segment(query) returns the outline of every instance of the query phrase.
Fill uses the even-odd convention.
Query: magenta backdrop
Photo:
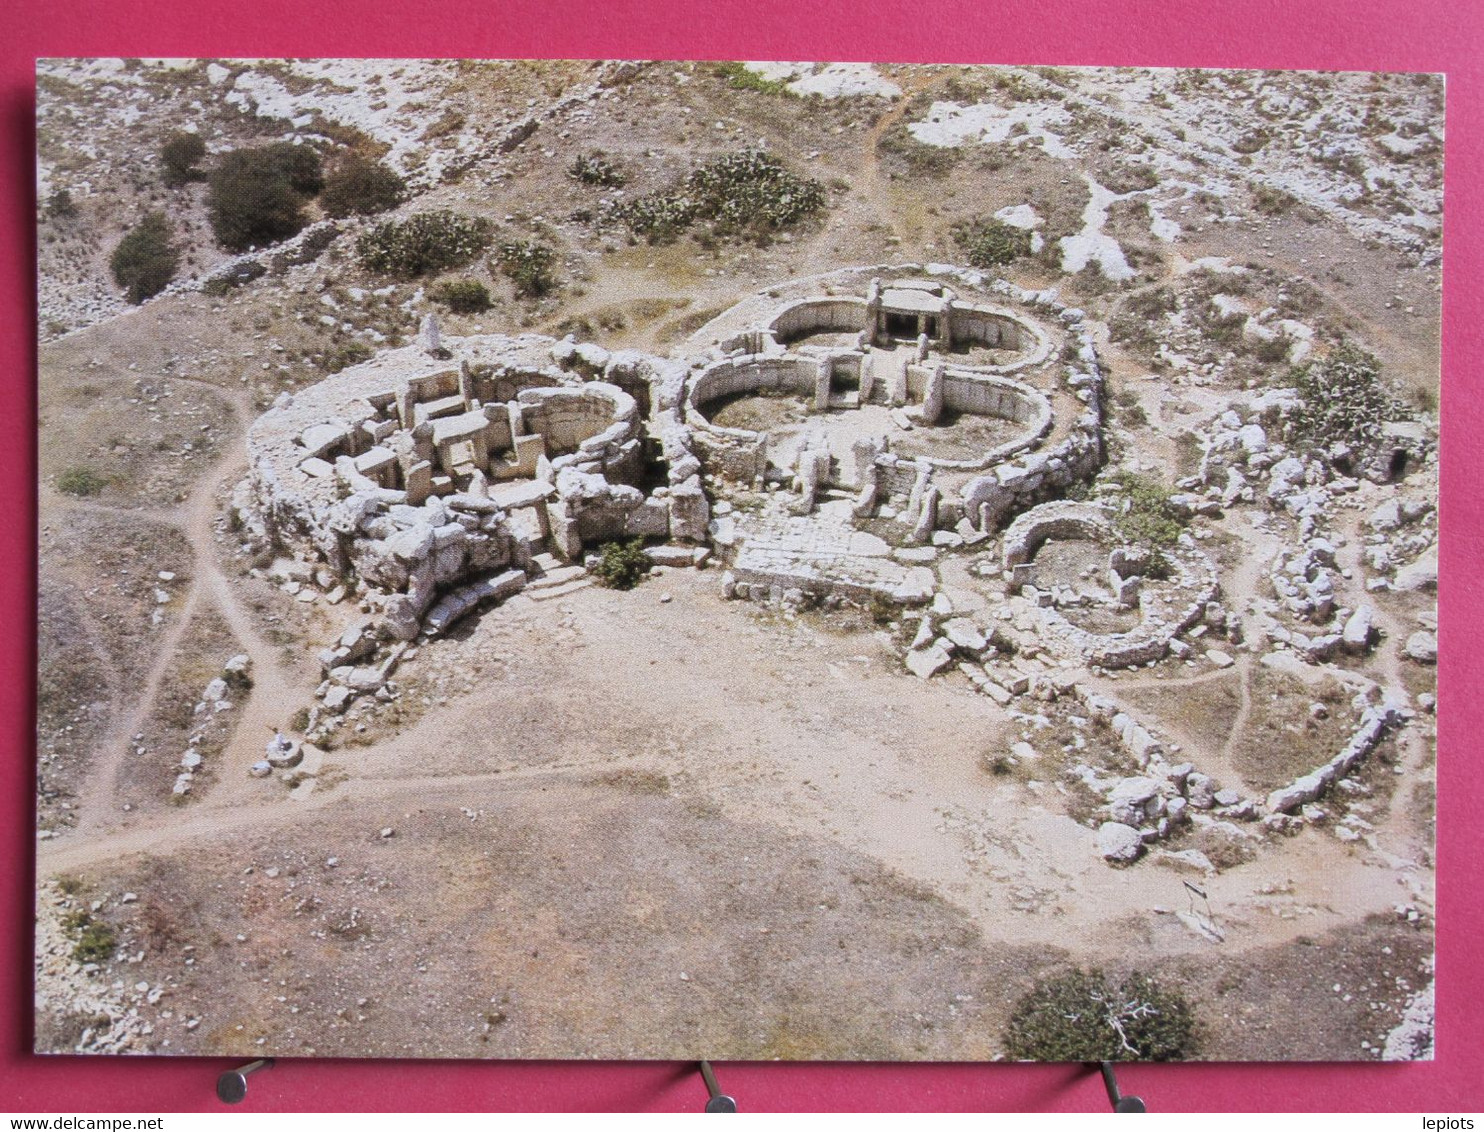
[[[1484,465],[1484,403],[1480,399],[1484,169],[1484,6],[1469,0],[1069,0],[949,2],[721,0],[605,0],[563,5],[543,0],[421,0],[414,9],[391,0],[199,0],[181,5],[136,0],[21,0],[0,43],[0,203],[0,306],[12,331],[0,339],[0,442],[9,474],[0,479],[0,545],[11,568],[0,578],[0,623],[12,626],[0,647],[0,1109],[16,1111],[187,1111],[215,1106],[214,1078],[227,1063],[200,1059],[39,1057],[30,1054],[34,643],[34,59],[39,56],[537,57],[868,60],[1435,71],[1447,73],[1440,629],[1437,1061],[1403,1065],[1136,1065],[1121,1072],[1124,1091],[1142,1094],[1155,1110],[1389,1110],[1442,1112],[1484,1109],[1481,913],[1477,890],[1484,831],[1469,735],[1484,733],[1484,698],[1476,697],[1484,652],[1474,633],[1484,611],[1484,590],[1473,573],[1484,537],[1484,500],[1476,491]],[[254,1077],[246,1108],[265,1110],[698,1110],[706,1094],[693,1066],[670,1063],[365,1062],[301,1060]],[[722,1086],[748,1110],[1094,1110],[1105,1106],[1098,1078],[1077,1066],[742,1064],[719,1067]]]

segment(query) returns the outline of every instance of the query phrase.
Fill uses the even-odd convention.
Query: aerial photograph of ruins
[[[52,59],[37,63],[38,445],[36,1051],[59,1053],[324,1057],[923,1060],[1403,1060],[1432,1058],[1443,80],[1438,75],[765,62]]]

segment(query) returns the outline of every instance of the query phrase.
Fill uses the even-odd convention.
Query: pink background
[[[586,6],[539,0],[423,0],[414,7],[385,0],[307,3],[302,0],[200,0],[179,4],[126,0],[25,0],[7,16],[0,46],[0,199],[0,305],[9,333],[0,338],[6,412],[0,415],[0,450],[8,454],[0,492],[0,540],[11,568],[0,577],[0,623],[10,627],[0,648],[0,1016],[0,1109],[16,1111],[175,1111],[214,1107],[214,1076],[230,1064],[211,1060],[38,1057],[31,1056],[32,740],[34,547],[33,67],[36,56],[402,56],[816,59],[1436,71],[1448,73],[1444,321],[1439,845],[1438,1060],[1424,1065],[1136,1065],[1122,1070],[1123,1091],[1143,1095],[1154,1110],[1388,1110],[1441,1112],[1484,1109],[1481,914],[1477,885],[1484,831],[1469,735],[1484,732],[1484,703],[1476,693],[1484,652],[1476,638],[1484,594],[1472,571],[1484,533],[1484,501],[1476,492],[1484,449],[1470,441],[1484,429],[1478,390],[1481,351],[1481,199],[1484,189],[1484,8],[1472,0],[1035,0],[1031,3],[729,0],[598,0]],[[291,1062],[254,1077],[245,1108],[268,1110],[697,1110],[706,1098],[692,1066],[666,1063]],[[1077,1066],[749,1064],[720,1066],[721,1085],[748,1110],[1098,1110],[1105,1105],[1098,1077]]]

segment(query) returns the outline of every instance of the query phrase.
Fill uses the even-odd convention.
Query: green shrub
[[[80,497],[86,497],[98,494],[107,484],[107,478],[89,467],[77,466],[65,470],[57,477],[56,484],[57,488],[64,493]]]
[[[179,261],[178,251],[172,242],[172,230],[164,212],[152,212],[124,236],[110,257],[110,267],[114,280],[124,290],[129,303],[140,303],[163,290],[173,280]]]
[[[199,166],[206,155],[206,144],[198,134],[186,132],[177,132],[170,135],[162,145],[159,154],[164,182],[167,186],[178,187],[193,181],[205,180],[205,175]]]
[[[498,249],[496,258],[500,271],[514,283],[516,294],[522,297],[538,297],[549,293],[557,284],[552,270],[556,256],[554,250],[546,245],[532,241],[517,240],[502,244]]]
[[[1011,262],[1031,252],[1031,232],[992,218],[979,218],[956,225],[951,231],[970,266],[986,270]]]
[[[79,910],[70,913],[62,919],[62,927],[73,938],[72,958],[79,963],[103,963],[112,958],[117,946],[116,936],[112,927],[104,921],[96,919],[87,911]]]
[[[267,150],[236,150],[223,156],[208,177],[207,212],[218,244],[231,251],[244,251],[251,247],[270,244],[297,234],[306,224],[304,209],[306,197],[291,181],[286,170],[287,160],[273,160]]]
[[[319,152],[310,145],[277,142],[253,151],[256,157],[286,181],[296,191],[307,196],[314,196],[320,192],[324,184],[323,168]]]
[[[959,159],[959,150],[949,147],[937,146],[922,142],[912,135],[904,123],[899,123],[883,133],[877,144],[878,151],[904,166],[909,174],[916,177],[944,178],[953,170]]]
[[[484,283],[471,279],[450,280],[434,289],[430,293],[433,300],[442,303],[455,313],[478,313],[488,310],[491,305],[490,295]]]
[[[601,545],[598,562],[589,569],[607,587],[622,590],[631,590],[650,569],[649,558],[644,554],[642,537],[626,541],[611,541]]]
[[[1100,971],[1071,970],[1041,981],[1020,1000],[1011,1016],[1004,1039],[1006,1054],[1017,1060],[1090,1062],[1126,1060],[1172,1061],[1190,1057],[1197,1047],[1194,1014],[1184,995],[1163,988],[1138,971],[1121,980],[1111,979]]]
[[[357,243],[357,253],[362,265],[376,272],[408,278],[463,265],[477,256],[488,246],[490,225],[484,218],[441,210],[414,214],[403,221],[383,222],[361,236]]]
[[[54,219],[67,219],[77,215],[78,209],[70,193],[66,188],[56,190],[49,195],[45,203],[45,212],[48,217]]]
[[[361,342],[350,342],[343,345],[332,347],[325,352],[320,361],[319,368],[327,374],[333,374],[351,366],[359,364],[370,359],[373,355],[372,348]]]
[[[795,98],[794,92],[790,91],[784,81],[770,80],[750,69],[742,62],[729,61],[716,64],[712,71],[716,76],[725,80],[730,88],[736,90],[747,90]]]
[[[1114,527],[1120,537],[1132,544],[1143,546],[1154,552],[1150,570],[1151,576],[1158,576],[1169,569],[1160,552],[1176,545],[1185,524],[1180,514],[1170,502],[1170,493],[1155,479],[1124,471],[1111,478],[1123,489],[1126,506],[1115,516]]]
[[[355,215],[371,215],[395,208],[405,198],[406,184],[399,175],[377,162],[352,154],[341,161],[326,178],[320,197],[321,204],[329,216],[339,218]]]
[[[790,173],[777,158],[758,150],[753,150],[725,156],[707,163],[687,177],[687,188],[697,202],[700,216],[714,222],[721,228],[750,229],[766,228],[781,229],[794,225],[823,208],[825,201],[823,186],[819,182]]]
[[[1298,390],[1301,406],[1292,419],[1297,438],[1325,447],[1338,442],[1346,442],[1359,447],[1369,447],[1379,442],[1382,423],[1410,416],[1406,408],[1390,396],[1382,385],[1380,364],[1376,356],[1344,342],[1321,360],[1308,361],[1290,371],[1289,380]]]
[[[626,183],[626,179],[613,163],[601,152],[594,152],[589,154],[579,155],[568,169],[568,176],[585,184],[603,187],[621,187]]]
[[[760,150],[749,150],[712,160],[690,173],[683,182],[668,189],[608,206],[600,215],[599,222],[625,224],[633,234],[657,242],[674,236],[699,220],[710,221],[716,234],[741,233],[757,236],[796,225],[820,211],[825,205],[824,187],[818,182],[789,172],[778,159]]]

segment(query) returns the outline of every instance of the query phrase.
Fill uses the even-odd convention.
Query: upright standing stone
[[[418,344],[423,351],[430,354],[437,354],[441,348],[441,343],[439,327],[435,316],[431,313],[425,316],[419,333]]]

